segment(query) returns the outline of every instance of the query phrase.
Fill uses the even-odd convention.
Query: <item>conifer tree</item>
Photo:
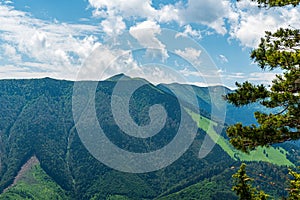
[[[290,182],[290,186],[288,190],[289,192],[288,200],[300,200],[300,174],[297,173],[291,170],[289,170],[289,174],[293,177],[289,182]]]
[[[236,148],[244,152],[248,152],[259,146],[266,146],[291,140],[300,140],[300,57],[300,31],[294,28],[286,29],[280,28],[274,33],[267,31],[265,37],[261,39],[259,47],[251,52],[251,57],[258,65],[263,70],[268,70],[281,69],[283,73],[277,75],[270,86],[262,85],[254,85],[247,81],[243,83],[236,83],[238,89],[233,93],[229,94],[225,97],[228,101],[236,106],[243,106],[251,103],[258,102],[267,108],[279,110],[275,113],[268,114],[258,111],[254,113],[256,119],[259,125],[244,126],[240,123],[230,126],[227,131],[231,144]],[[250,183],[252,179],[248,177],[245,171],[246,164],[242,164],[239,171],[233,175],[236,184],[233,189],[241,199],[266,199],[269,197],[262,191],[256,194],[256,189],[252,187]],[[288,200],[300,200],[300,174],[291,170],[289,174],[293,177],[290,181],[289,193]],[[268,8],[286,6],[299,6],[300,0],[251,0],[258,2],[259,6]]]
[[[240,200],[264,200],[268,199],[269,195],[265,194],[263,191],[259,191],[259,193],[256,188],[252,187],[251,182],[254,180],[246,174],[246,164],[242,163],[237,173],[232,176],[234,179],[235,184],[232,188],[232,190],[236,192],[236,193],[239,197]]]
[[[251,58],[264,70],[268,70],[281,69],[283,73],[277,75],[270,86],[262,85],[255,85],[247,81],[243,83],[236,83],[238,89],[233,93],[228,94],[225,98],[231,103],[237,106],[242,106],[256,102],[258,102],[268,109],[279,110],[275,113],[268,114],[258,111],[254,113],[256,119],[259,125],[244,126],[240,123],[231,126],[227,129],[227,133],[230,139],[231,144],[236,148],[244,152],[248,152],[254,149],[258,146],[268,146],[275,143],[279,143],[291,140],[296,140],[300,139],[300,97],[299,93],[300,89],[300,30],[286,29],[281,28],[273,33],[267,31],[265,37],[262,38],[258,48],[252,51]],[[290,1],[259,1],[264,3],[269,2],[272,7],[271,2],[292,2]],[[293,1],[293,5],[298,5],[299,1]]]

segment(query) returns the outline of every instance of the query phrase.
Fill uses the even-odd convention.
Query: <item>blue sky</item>
[[[227,0],[185,0],[181,1],[119,0],[25,0],[12,1],[0,0],[0,79],[17,78],[32,78],[49,77],[74,80],[78,79],[78,72],[83,70],[87,79],[103,79],[115,74],[125,72],[132,76],[138,76],[146,78],[154,83],[163,82],[167,83],[174,82],[190,83],[201,86],[220,84],[233,88],[236,81],[240,82],[248,80],[254,83],[269,83],[278,71],[261,71],[249,58],[250,50],[256,47],[265,30],[273,31],[280,27],[289,27],[300,28],[300,9],[291,7],[266,9],[258,9],[256,4],[245,0],[239,2]],[[145,48],[144,50],[128,52],[129,48],[118,44],[126,39],[127,35],[139,43],[131,48]],[[172,47],[176,43],[180,43],[178,38],[184,38],[182,46]],[[196,42],[200,46],[187,46],[191,41]],[[171,33],[162,30],[171,30],[177,33],[171,37]],[[209,66],[203,67],[209,57]],[[93,55],[100,59],[93,60]],[[155,52],[150,48],[156,48]],[[193,65],[197,65],[196,69]]]

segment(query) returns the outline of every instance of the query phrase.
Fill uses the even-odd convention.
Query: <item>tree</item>
[[[244,126],[240,123],[230,126],[226,131],[230,139],[231,144],[236,148],[247,153],[259,146],[268,146],[275,143],[279,143],[291,140],[296,140],[300,139],[300,97],[299,93],[300,89],[300,31],[296,29],[285,29],[281,28],[273,33],[267,31],[265,37],[261,39],[259,47],[251,52],[251,58],[264,70],[268,70],[281,69],[283,73],[277,75],[270,86],[260,85],[254,85],[247,81],[241,84],[236,82],[238,89],[233,93],[226,95],[227,101],[237,106],[243,106],[252,103],[257,102],[269,109],[271,108],[278,111],[269,114],[258,111],[254,113],[256,119],[259,125]],[[267,195],[262,191],[255,195],[255,190],[248,182],[252,180],[245,174],[245,164],[242,164],[239,171],[232,176],[237,180],[233,189],[239,195],[240,199],[266,199]],[[289,174],[294,178],[290,180],[289,195],[288,200],[300,200],[300,174],[290,170]],[[295,6],[299,5],[300,0],[251,0],[258,2],[259,7],[272,7],[292,5]]]
[[[236,193],[239,197],[240,200],[263,200],[268,199],[269,195],[265,194],[263,191],[259,191],[259,193],[256,188],[252,187],[251,182],[253,181],[246,173],[246,164],[242,163],[237,173],[232,176],[235,180],[235,184],[232,188],[232,190],[236,192]]]
[[[296,140],[300,139],[300,97],[299,93],[300,89],[300,31],[296,30],[279,28],[275,33],[267,32],[264,38],[262,38],[258,48],[252,51],[251,58],[264,70],[282,69],[283,74],[277,74],[271,86],[262,85],[254,85],[247,81],[241,84],[236,82],[238,89],[233,93],[226,95],[227,101],[237,106],[243,106],[251,103],[258,102],[266,108],[277,110],[277,113],[265,113],[257,111],[254,114],[259,126],[253,124],[249,126],[244,126],[240,123],[235,124],[227,129],[227,133],[230,139],[231,144],[236,148],[244,152],[248,152],[254,149],[258,146],[268,146],[275,143],[279,143],[291,140]]]
[[[290,180],[290,186],[288,190],[289,191],[289,195],[288,199],[291,200],[300,200],[300,174],[297,173],[291,170],[289,170],[289,174],[294,178]]]

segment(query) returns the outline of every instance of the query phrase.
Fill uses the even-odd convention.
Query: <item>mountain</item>
[[[170,84],[163,84],[157,85],[160,89],[171,94],[170,88],[173,90],[180,91],[178,98],[182,98],[181,99],[186,102],[190,102],[195,94],[198,101],[198,105],[192,105],[201,109],[200,111],[202,115],[209,117],[211,112],[212,104],[226,104],[226,114],[225,123],[228,125],[240,122],[248,125],[252,124],[256,124],[256,120],[253,112],[258,110],[263,111],[264,107],[257,103],[256,103],[238,108],[231,104],[226,103],[222,95],[234,92],[226,87],[220,86],[198,87],[193,85],[189,85],[174,83]],[[218,97],[213,99],[210,97],[214,95]]]
[[[26,80],[0,80],[0,156],[1,160],[0,175],[0,199],[24,199],[28,198],[41,199],[168,199],[235,199],[236,197],[231,191],[231,176],[243,160],[247,161],[252,176],[260,187],[277,197],[285,195],[286,165],[299,164],[299,148],[292,143],[287,146],[276,146],[271,149],[261,149],[257,155],[254,153],[247,158],[231,149],[223,130],[222,136],[218,138],[217,143],[207,156],[201,159],[198,158],[199,150],[208,133],[213,141],[216,137],[214,130],[220,128],[217,122],[210,121],[210,106],[208,88],[202,88],[191,86],[197,95],[201,116],[195,112],[195,105],[189,101],[188,92],[175,96],[166,84],[155,86],[143,79],[132,79],[123,75],[118,75],[109,79],[96,84],[95,95],[95,109],[97,118],[107,137],[117,146],[127,151],[139,153],[152,152],[163,147],[171,142],[180,126],[181,115],[187,116],[193,123],[187,126],[198,126],[197,134],[189,149],[177,160],[167,167],[153,172],[145,173],[131,173],[121,172],[110,168],[100,162],[91,155],[83,143],[74,123],[72,108],[72,98],[74,86],[74,82],[47,78]],[[141,126],[147,126],[151,121],[149,108],[156,103],[164,106],[168,115],[164,125],[159,133],[149,138],[139,138],[128,135],[117,125],[111,107],[111,102],[114,90],[117,84],[126,87],[139,82],[145,84],[133,93],[129,103],[130,114],[134,122]],[[254,108],[250,107],[240,110],[228,109],[226,123],[230,124],[245,112],[253,112]],[[24,167],[34,157],[38,161],[23,173],[20,179],[16,179]],[[122,103],[126,98],[126,93],[117,96]],[[181,111],[178,98],[182,99],[185,109]],[[42,197],[33,187],[37,187],[46,196]],[[186,88],[186,85],[175,84],[171,87]],[[208,129],[209,124],[214,124],[214,129]],[[83,85],[95,83],[82,81]],[[122,120],[129,123],[128,118]]]

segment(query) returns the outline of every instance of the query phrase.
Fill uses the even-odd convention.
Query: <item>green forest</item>
[[[234,181],[228,181],[238,169],[242,162],[246,162],[251,176],[255,179],[255,183],[275,198],[286,197],[289,178],[287,166],[294,169],[299,163],[299,144],[291,142],[269,148],[259,149],[249,155],[238,152],[230,144],[225,130],[211,152],[204,159],[198,159],[199,149],[206,134],[210,135],[213,140],[215,132],[207,132],[209,118],[205,117],[207,111],[205,106],[201,106],[200,116],[192,112],[193,105],[186,104],[186,111],[198,127],[198,132],[192,145],[184,155],[170,166],[154,172],[138,174],[133,174],[116,171],[106,166],[97,160],[88,152],[78,136],[73,122],[71,100],[73,82],[46,78],[44,79],[20,80],[0,80],[1,114],[2,119],[0,123],[1,137],[1,191],[5,190],[0,197],[4,199],[30,198],[41,199],[40,191],[50,199],[183,199],[234,199],[238,198],[231,189]],[[172,129],[178,127],[178,104],[175,96],[167,92],[164,85],[154,86],[150,83],[139,89],[135,98],[141,98],[131,102],[139,114],[136,118],[145,120],[146,110],[138,111],[145,106],[150,106],[151,100],[155,99],[155,103],[159,103],[171,105],[169,112],[173,113],[163,132],[157,136],[156,141],[138,141],[130,140],[115,127],[107,105],[118,77],[115,79],[99,82],[96,94],[99,104],[96,104],[98,116],[105,130],[111,130],[109,137],[120,145],[136,152],[148,142],[147,148],[151,150],[159,147],[167,143],[172,135]],[[16,184],[10,187],[23,165],[34,155],[40,162],[30,168]],[[227,122],[238,120],[238,114],[228,113]],[[257,105],[253,107],[239,108],[247,112],[256,109]],[[199,88],[202,96],[208,88]],[[124,85],[133,80],[129,79],[124,81]],[[253,119],[249,119],[253,121],[242,121],[246,123],[254,123]],[[214,128],[217,128],[218,122],[214,122]],[[231,110],[236,109],[228,104]],[[205,99],[198,95],[198,99]],[[119,137],[124,137],[120,142]]]

